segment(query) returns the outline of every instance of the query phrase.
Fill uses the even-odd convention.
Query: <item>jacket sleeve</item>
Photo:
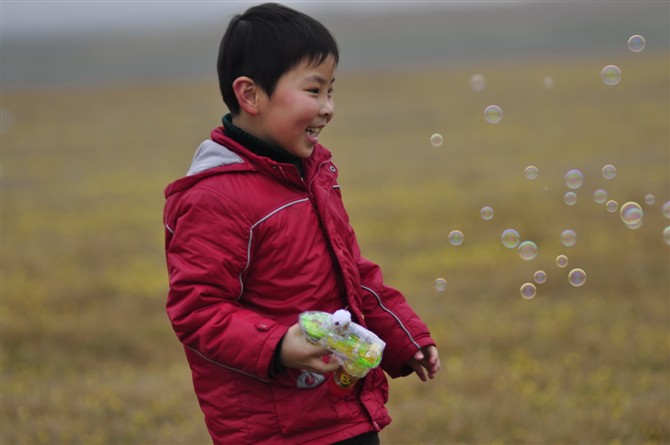
[[[243,277],[249,262],[250,229],[244,214],[232,204],[213,190],[198,187],[181,196],[171,196],[166,203],[164,216],[166,229],[166,255],[169,277],[169,290],[166,309],[176,335],[184,345],[212,363],[266,381],[275,349],[286,331],[286,327],[243,307],[240,301],[243,291]]]
[[[414,371],[406,364],[418,350],[426,346],[435,344],[426,325],[411,307],[402,293],[395,289],[384,284],[381,270],[378,265],[360,256],[358,264],[361,278],[363,309],[365,324],[385,341],[386,345],[381,366],[392,378],[404,376]]]

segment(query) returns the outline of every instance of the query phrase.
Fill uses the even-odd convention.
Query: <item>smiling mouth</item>
[[[306,129],[305,128],[305,133],[313,137],[317,137],[321,131],[323,127],[310,127]]]

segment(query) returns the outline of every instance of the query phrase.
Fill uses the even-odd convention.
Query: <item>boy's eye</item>
[[[321,88],[310,88],[310,89],[305,90],[311,94],[317,95],[321,94],[322,90]],[[334,91],[334,89],[333,88],[329,88],[327,91],[327,96],[330,97],[331,97]]]

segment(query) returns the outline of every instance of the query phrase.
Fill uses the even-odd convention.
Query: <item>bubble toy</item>
[[[307,341],[331,351],[341,366],[332,376],[329,382],[329,388],[333,394],[344,395],[353,388],[358,380],[380,364],[385,344],[377,335],[360,325],[351,321],[351,314],[347,311],[342,309],[331,314],[327,312],[315,311],[302,312],[299,317],[299,325]]]

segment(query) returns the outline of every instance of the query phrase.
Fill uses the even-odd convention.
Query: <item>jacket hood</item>
[[[194,154],[192,162],[186,176],[192,176],[215,167],[233,164],[241,164],[245,162],[241,157],[222,145],[208,139],[201,143]]]
[[[165,192],[166,198],[175,193],[183,191],[190,188],[198,182],[207,177],[227,171],[231,170],[240,171],[251,170],[254,168],[239,155],[232,150],[221,144],[208,139],[202,142],[197,149],[194,155],[186,176],[173,182],[166,187]]]

